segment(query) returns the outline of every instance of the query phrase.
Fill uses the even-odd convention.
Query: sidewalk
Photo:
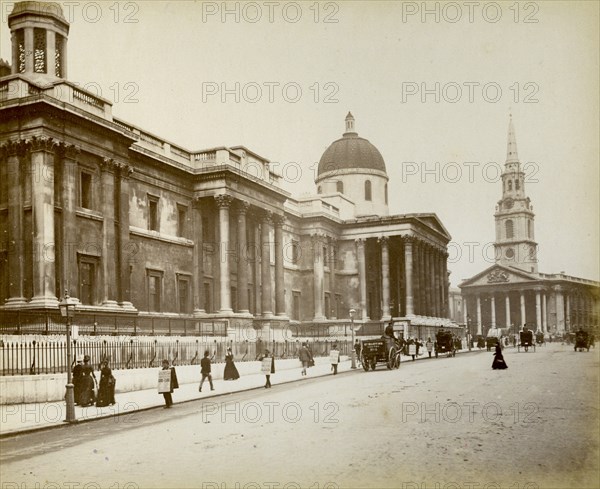
[[[64,421],[66,408],[65,401],[43,403],[0,405],[0,438],[66,425]],[[94,406],[84,407],[75,406],[76,418],[79,423],[156,408],[164,407],[164,398],[155,388],[131,392],[119,393],[115,395],[116,405],[98,408]],[[235,381],[214,380],[215,391],[211,391],[209,384],[205,380],[202,393],[198,392],[198,382],[182,385],[172,393],[175,404],[260,388],[264,388],[265,378],[263,373],[258,374],[246,375]],[[270,377],[274,389],[281,384],[332,375],[331,366],[328,362],[309,368],[307,377],[301,376],[301,367],[278,371]],[[351,372],[351,360],[345,359],[338,366],[338,373]],[[412,357],[402,355],[402,363],[412,362]],[[428,359],[427,353],[417,356],[416,361]],[[364,371],[357,361],[357,371]],[[462,350],[457,353],[469,353],[469,350]],[[486,350],[472,349],[473,352]],[[378,365],[378,369],[386,367],[382,365]]]
[[[4,405],[0,406],[0,438],[17,434],[67,425],[64,421],[66,410],[65,401],[43,403]],[[131,413],[164,406],[164,399],[156,388],[131,392],[119,393],[115,395],[116,404],[112,406],[100,407],[90,406],[84,408],[75,405],[75,414],[78,422],[83,422]],[[199,382],[181,385],[173,394],[173,399],[175,404],[260,388],[264,388],[265,380],[265,374],[260,373],[241,377],[235,381],[213,380],[215,390],[211,391],[207,380],[204,384],[202,392],[198,392]],[[278,371],[270,377],[274,389],[278,385],[332,374],[331,365],[327,363],[308,368],[307,377],[301,376],[301,367]],[[338,366],[338,373],[351,371],[351,360],[344,360]]]

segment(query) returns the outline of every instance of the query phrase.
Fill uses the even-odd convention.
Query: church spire
[[[506,163],[518,163],[518,157],[516,139],[514,127],[512,119],[512,114],[510,114],[510,117],[508,130],[507,153]]]

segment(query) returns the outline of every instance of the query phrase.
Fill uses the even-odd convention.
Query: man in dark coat
[[[500,342],[498,341],[496,344],[495,348],[494,359],[492,366],[493,369],[507,369],[508,367],[505,362],[502,353]]]
[[[299,355],[299,359],[302,364],[302,370],[301,374],[305,376],[307,375],[306,369],[308,368],[310,364],[311,356],[310,352],[307,347],[306,343],[303,343],[302,347],[300,350]]]
[[[169,360],[165,359],[162,362],[162,370],[170,370],[170,392],[162,393],[165,400],[165,408],[170,408],[173,404],[172,395],[173,391],[179,387],[177,378],[175,368],[170,366]]]
[[[82,366],[83,356],[77,356],[77,362],[72,371],[72,381],[74,388],[74,394],[75,404],[78,405],[81,392],[81,383],[83,375],[83,364]]]
[[[209,357],[209,352],[208,350],[204,352],[204,357],[201,361],[201,374],[202,376],[199,388],[199,392],[203,391],[202,390],[202,386],[205,380],[208,379],[210,385],[211,391],[214,390],[212,379],[211,370],[211,361]]]

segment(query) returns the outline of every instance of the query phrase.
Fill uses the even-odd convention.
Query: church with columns
[[[251,337],[249,330],[265,340],[314,335],[316,325],[323,336],[345,335],[351,308],[358,335],[379,335],[391,320],[404,335],[430,335],[442,325],[449,326],[447,246],[451,236],[434,213],[390,214],[388,206],[388,177],[383,157],[373,144],[359,136],[351,112],[345,118],[345,132],[321,155],[313,193],[299,198],[282,189],[280,176],[271,169],[268,159],[243,146],[191,150],[113,116],[111,102],[68,81],[67,44],[70,27],[58,3],[24,1],[16,3],[7,18],[12,40],[12,61],[2,64],[0,86],[0,311],[6,319],[16,314],[58,314],[58,302],[67,294],[78,301],[77,316],[83,328],[86,316],[96,323],[119,324],[118,330],[136,334],[165,333],[184,334]]]
[[[489,328],[504,328],[508,334],[515,334],[526,325],[531,330],[561,337],[564,333],[582,328],[597,333],[600,314],[600,282],[567,275],[563,272],[551,274],[538,272],[537,245],[535,239],[533,206],[525,190],[525,176],[518,157],[514,126],[512,116],[509,123],[506,164],[501,176],[502,186],[502,195],[496,206],[495,215],[495,264],[459,285],[463,301],[463,320],[472,335],[486,335]]]

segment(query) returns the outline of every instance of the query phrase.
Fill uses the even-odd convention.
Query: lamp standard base
[[[74,393],[74,384],[70,383],[66,385],[66,397],[65,395],[66,403],[66,413],[65,422],[70,423],[74,423],[77,421],[75,416]]]
[[[353,349],[351,356],[351,369],[355,369],[357,368],[356,363],[356,353]]]

